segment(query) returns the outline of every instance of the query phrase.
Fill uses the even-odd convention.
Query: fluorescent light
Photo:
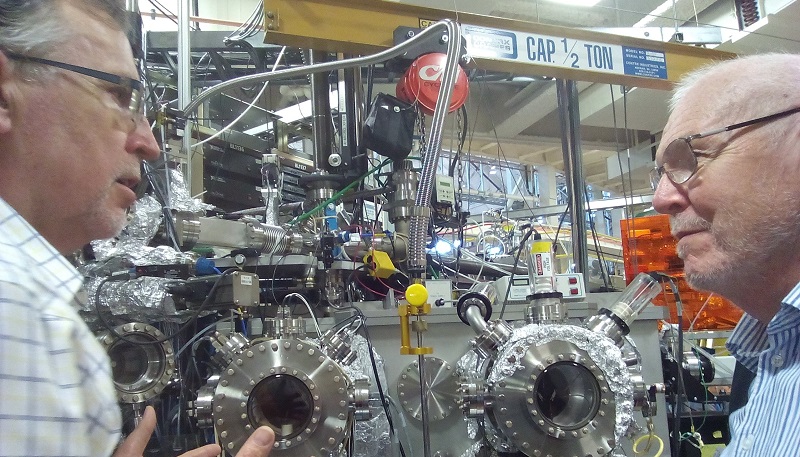
[[[575,6],[587,7],[591,7],[596,5],[601,0],[546,0],[552,3],[556,3]]]
[[[632,26],[635,28],[640,27],[644,27],[650,24],[656,20],[661,18],[669,9],[673,8],[674,4],[674,0],[667,0],[649,13],[637,23]]]

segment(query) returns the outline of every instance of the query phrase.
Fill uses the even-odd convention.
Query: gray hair
[[[127,34],[129,27],[126,18],[124,3],[118,0],[0,0],[0,49],[8,50],[27,55],[44,56],[56,51],[59,46],[75,32],[65,25],[63,20],[58,13],[58,3],[67,2],[81,3],[85,11],[90,11],[93,16],[103,18],[110,26],[120,29]]]
[[[701,106],[697,107],[710,117],[729,123],[745,121],[750,118],[763,116],[794,107],[800,106],[800,95],[795,89],[800,86],[800,55],[784,53],[766,53],[739,57],[705,66],[684,75],[674,88],[669,106],[671,113],[685,99],[695,86],[702,84],[706,92],[710,91],[716,94],[710,106]],[[763,127],[763,132],[776,139],[783,138],[782,132],[792,120],[778,120]]]

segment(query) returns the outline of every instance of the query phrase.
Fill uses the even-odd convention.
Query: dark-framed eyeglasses
[[[141,114],[143,94],[143,85],[139,80],[85,67],[38,57],[28,56],[10,51],[4,50],[2,51],[11,59],[41,64],[56,67],[104,81],[113,84],[121,89],[119,93],[115,94],[118,103],[122,109],[127,109],[134,119]]]
[[[694,150],[690,141],[697,139],[758,124],[765,123],[800,112],[800,107],[795,107],[784,111],[750,120],[730,125],[705,132],[678,138],[669,143],[662,153],[662,165],[656,165],[650,172],[651,185],[654,191],[665,174],[673,184],[682,184],[689,180],[696,172],[698,164],[697,156],[706,156],[706,154]]]

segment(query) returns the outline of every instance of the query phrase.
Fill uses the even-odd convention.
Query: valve
[[[424,285],[416,283],[409,285],[406,291],[405,295],[407,303],[398,306],[398,311],[401,321],[401,344],[400,353],[403,355],[421,355],[433,353],[433,348],[421,346],[417,347],[411,347],[410,338],[410,330],[412,329],[419,335],[427,330],[427,322],[420,318],[430,312],[431,306],[427,303],[428,297],[428,292]],[[416,320],[410,323],[409,316],[416,316]]]

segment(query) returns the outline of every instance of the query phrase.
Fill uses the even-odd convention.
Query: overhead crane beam
[[[393,45],[393,31],[400,26],[419,28],[441,19],[450,18],[462,24],[468,51],[475,61],[476,67],[492,71],[660,89],[668,89],[685,73],[712,61],[731,59],[735,54],[685,45],[660,42],[551,25],[421,7],[381,0],[265,0],[265,42],[326,51],[359,54],[374,53]]]

